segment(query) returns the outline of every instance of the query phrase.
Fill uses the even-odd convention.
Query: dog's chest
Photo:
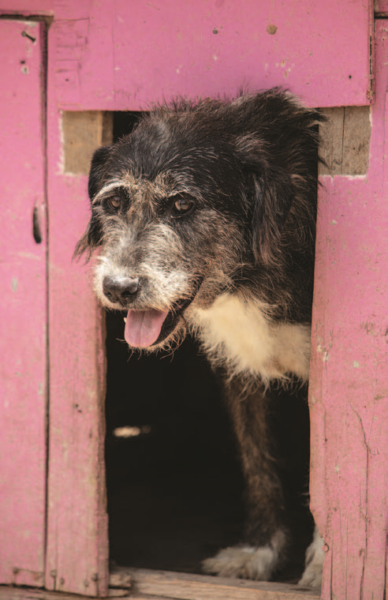
[[[272,323],[265,315],[260,303],[246,302],[234,295],[224,294],[217,299],[209,309],[195,309],[195,325],[206,350],[212,359],[218,362],[227,363],[228,369],[235,373],[245,372],[260,377],[267,382],[273,379],[282,379],[292,372],[305,382],[308,378],[310,351],[310,327],[305,325],[282,323]]]

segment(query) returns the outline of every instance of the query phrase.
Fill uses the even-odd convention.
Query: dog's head
[[[95,151],[90,169],[89,192],[92,205],[92,216],[86,232],[76,248],[77,255],[101,246],[95,270],[95,292],[104,307],[127,311],[125,338],[130,346],[152,349],[160,347],[185,328],[185,318],[195,306],[207,308],[222,291],[230,290],[244,265],[254,263],[264,268],[274,260],[282,229],[295,195],[293,174],[305,179],[309,172],[308,154],[315,143],[312,125],[317,114],[300,107],[283,93],[274,90],[262,94],[243,96],[232,102],[202,101],[198,103],[180,102],[170,107],[159,107],[142,119],[132,133],[111,146]],[[295,147],[295,129],[310,142],[304,151],[306,157],[297,174],[293,173],[287,153]],[[287,135],[290,147],[285,148]]]

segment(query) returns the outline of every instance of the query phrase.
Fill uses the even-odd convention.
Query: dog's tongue
[[[130,346],[135,347],[147,347],[153,344],[158,339],[163,324],[166,318],[168,313],[167,311],[149,310],[141,311],[133,310],[129,310],[126,321],[125,330],[125,339]]]

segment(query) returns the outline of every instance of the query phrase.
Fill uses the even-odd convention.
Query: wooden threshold
[[[316,600],[320,598],[320,593],[300,586],[279,583],[259,582],[245,580],[181,573],[143,569],[134,569],[123,567],[116,567],[110,574],[110,587],[125,587],[125,580],[131,587],[130,599],[137,600],[156,598],[168,598],[178,600]]]
[[[215,577],[191,574],[120,567],[115,567],[110,576],[109,598],[127,598],[131,600],[318,600],[320,596],[319,592],[295,585]],[[81,600],[84,596],[35,588],[17,587],[0,585],[0,600]]]
[[[64,592],[59,592],[36,588],[10,586],[0,585],[0,600],[85,600],[91,597],[86,597],[82,595],[75,594]],[[130,590],[126,589],[109,589],[109,594],[107,598],[134,598],[130,594]]]

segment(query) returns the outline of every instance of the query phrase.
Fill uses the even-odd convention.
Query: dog
[[[103,307],[126,311],[125,339],[130,347],[150,352],[178,346],[188,332],[196,335],[214,368],[222,375],[228,406],[240,450],[247,491],[247,524],[241,545],[223,549],[214,557],[204,561],[204,572],[223,576],[270,580],[286,556],[288,534],[284,523],[282,487],[271,455],[267,424],[268,388],[274,382],[286,386],[295,378],[304,383],[308,382],[317,200],[317,176],[320,112],[303,107],[295,97],[279,88],[253,94],[243,94],[232,100],[207,99],[195,101],[180,99],[157,106],[140,120],[132,132],[111,146],[99,148],[92,158],[88,187],[92,211],[88,228],[76,247],[75,255],[90,254],[100,247],[94,272],[94,290]],[[300,583],[319,587],[323,560],[322,541],[317,531],[307,552],[306,569]]]

